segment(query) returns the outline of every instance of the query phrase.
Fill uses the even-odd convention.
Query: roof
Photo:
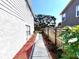
[[[70,0],[70,2],[68,4],[60,14],[61,16],[69,7],[75,0]]]

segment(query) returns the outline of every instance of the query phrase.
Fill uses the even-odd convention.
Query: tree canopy
[[[56,22],[56,18],[53,16],[48,15],[44,15],[40,14],[41,15],[35,15],[34,24],[35,22],[34,26],[35,24],[35,29],[38,29],[36,30],[48,27],[54,27],[56,23],[55,20]]]

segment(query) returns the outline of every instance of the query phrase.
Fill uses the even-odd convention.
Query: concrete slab
[[[38,34],[37,37],[38,37],[36,42],[35,45],[34,51],[33,54],[32,59],[41,59],[39,58],[44,59],[49,59],[48,52],[47,53],[47,48],[45,46],[42,35],[40,34]]]

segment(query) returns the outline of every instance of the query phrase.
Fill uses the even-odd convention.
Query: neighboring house
[[[0,59],[12,59],[21,48],[26,42],[27,41],[26,38],[31,35],[33,34],[34,28],[34,18],[30,5],[31,7],[31,0],[0,0]]]
[[[69,26],[73,26],[79,24],[79,0],[71,0],[70,2],[66,7],[61,13],[62,17],[62,26],[64,26],[68,25]]]

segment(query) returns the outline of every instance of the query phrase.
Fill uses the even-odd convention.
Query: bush
[[[65,30],[63,31],[62,32],[60,35],[61,38],[64,42],[62,46],[63,46],[64,53],[62,54],[62,58],[59,59],[79,59],[79,25],[73,27],[67,26],[63,28]]]

